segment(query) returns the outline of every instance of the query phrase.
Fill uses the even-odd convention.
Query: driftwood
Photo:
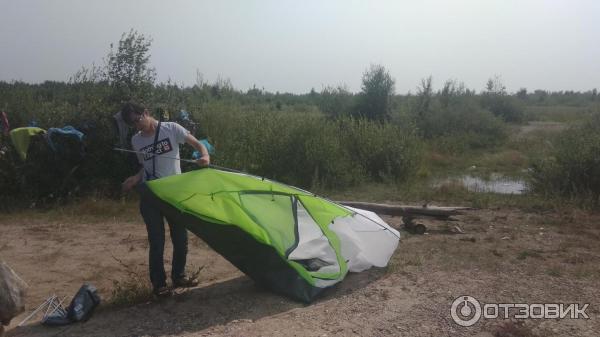
[[[428,217],[443,220],[457,220],[450,217],[453,215],[459,215],[463,213],[463,211],[473,209],[468,207],[454,207],[422,206],[392,205],[362,202],[344,201],[340,201],[337,203],[347,206],[371,211],[381,215],[400,216],[403,218],[404,228],[409,232],[415,234],[424,234],[427,229],[425,225],[415,222],[415,218],[424,217]],[[462,233],[462,230],[458,231]]]
[[[396,205],[348,201],[339,201],[338,203],[343,205],[357,208],[371,211],[380,214],[393,216],[412,217],[431,217],[439,219],[447,219],[453,215],[460,215],[464,211],[473,208],[465,207],[449,207],[427,206],[418,206]]]

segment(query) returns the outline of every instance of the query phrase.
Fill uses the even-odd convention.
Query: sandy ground
[[[21,214],[5,215],[0,218],[0,258],[8,263],[30,285],[27,301],[27,311],[14,319],[7,332],[8,336],[342,336],[600,336],[600,216],[579,211],[524,211],[512,209],[472,210],[455,222],[423,221],[429,228],[427,235],[411,235],[404,232],[399,246],[388,267],[351,275],[309,306],[258,288],[250,280],[191,234],[189,265],[192,269],[203,265],[200,287],[179,292],[171,298],[117,306],[110,303],[115,281],[124,282],[135,272],[144,278],[147,266],[147,246],[145,228],[135,216],[115,217],[111,220],[48,220],[38,216],[30,218]],[[453,322],[450,313],[452,301],[462,295],[470,295],[485,303],[590,303],[587,312],[590,319],[539,319],[517,320],[493,319],[481,320],[472,327],[461,327]],[[21,328],[15,325],[52,293],[71,298],[85,281],[97,286],[104,301],[88,322],[57,328],[41,326],[37,317]],[[385,218],[394,227],[401,228],[401,218]],[[168,271],[170,257],[165,256]]]

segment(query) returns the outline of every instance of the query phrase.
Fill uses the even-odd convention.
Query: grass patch
[[[135,265],[128,264],[113,256],[113,259],[115,259],[126,273],[125,277],[117,280],[113,280],[113,287],[111,291],[111,296],[108,302],[108,305],[117,306],[128,306],[149,301],[152,297],[152,287],[147,276],[147,271],[142,269]]]
[[[140,277],[129,274],[129,277],[121,280],[113,280],[113,286],[110,299],[108,302],[109,305],[120,306],[128,306],[148,301],[152,299],[152,288],[150,284],[144,276],[143,281]]]
[[[118,200],[107,198],[84,198],[72,201],[65,205],[56,205],[56,207],[13,210],[5,214],[6,218],[10,221],[13,219],[16,221],[25,217],[29,219],[40,220],[47,222],[58,222],[66,224],[75,223],[91,223],[104,222],[117,219],[120,221],[134,221],[139,219],[138,203],[136,194],[133,194],[129,197]]]
[[[552,122],[570,123],[579,121],[589,116],[593,111],[593,107],[589,106],[573,106],[555,105],[553,106],[527,106],[525,109],[525,113],[529,120]]]
[[[530,257],[537,258],[543,258],[543,257],[540,253],[540,252],[533,250],[524,250],[520,252],[519,252],[516,258],[519,260],[525,260],[525,259]]]
[[[325,196],[332,200],[342,200],[419,205],[427,204],[434,205],[441,205],[464,206],[478,208],[503,207],[511,207],[533,212],[547,210],[565,210],[579,207],[575,200],[568,200],[558,197],[544,197],[532,194],[506,194],[475,192],[469,190],[459,183],[451,183],[432,186],[431,179],[417,179],[410,182],[397,184],[393,183],[386,184],[374,183],[367,183],[341,191],[337,190],[324,190],[316,191],[317,195]]]
[[[600,272],[597,267],[598,266],[591,265],[593,266],[585,265],[579,265],[575,267],[574,266],[572,274],[575,278],[580,279],[586,279],[590,278],[596,279],[600,277]]]
[[[556,267],[552,267],[546,270],[546,274],[553,277],[560,277],[562,276],[562,272],[560,268],[555,266]]]
[[[512,149],[502,149],[497,152],[483,154],[478,160],[473,161],[474,169],[471,174],[488,175],[495,173],[499,173],[505,176],[514,177],[522,177],[529,164],[527,157],[520,151]]]
[[[392,272],[392,273],[400,271],[404,271],[406,267],[422,267],[426,258],[420,252],[416,252],[413,250],[409,250],[400,255],[398,255],[392,259],[388,265],[388,272]]]
[[[528,326],[526,326],[524,322],[520,321],[507,321],[495,327],[493,334],[494,337],[538,337],[538,335],[533,332]]]

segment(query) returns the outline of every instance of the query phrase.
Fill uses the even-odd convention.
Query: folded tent
[[[165,212],[169,221],[183,225],[256,282],[274,291],[305,302],[310,302],[325,289],[341,281],[349,271],[356,272],[375,266],[385,267],[398,244],[399,233],[372,212],[344,207],[300,189],[250,175],[211,168],[207,168],[151,181],[140,187],[141,196]]]
[[[26,160],[29,147],[31,141],[31,137],[45,132],[45,130],[37,127],[23,127],[19,128],[16,128],[10,131],[10,135],[12,142],[20,157],[24,161]]]

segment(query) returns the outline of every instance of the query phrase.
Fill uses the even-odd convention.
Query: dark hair
[[[144,106],[138,103],[131,101],[124,103],[121,109],[121,116],[122,118],[125,122],[126,123],[130,125],[133,123],[133,115],[142,115],[146,109]]]

